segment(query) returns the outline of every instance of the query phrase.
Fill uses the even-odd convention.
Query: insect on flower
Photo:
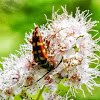
[[[32,41],[33,49],[33,53],[36,64],[37,62],[39,66],[43,68],[47,69],[48,72],[44,75],[43,76],[43,77],[42,77],[38,80],[36,81],[38,81],[44,77],[46,75],[51,71],[58,67],[58,65],[62,62],[62,58],[61,60],[57,66],[55,68],[53,64],[52,66],[47,60],[48,56],[47,58],[47,53],[44,46],[41,33],[40,32],[38,27],[35,27],[35,31],[33,31]]]

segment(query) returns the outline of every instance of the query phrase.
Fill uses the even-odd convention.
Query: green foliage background
[[[88,10],[90,10],[90,13],[93,13],[92,18],[92,20],[95,20],[100,21],[100,0],[0,0],[0,59],[1,61],[1,57],[8,57],[10,53],[16,53],[16,51],[14,51],[19,49],[19,45],[24,43],[25,42],[24,40],[25,32],[31,32],[31,29],[34,29],[34,23],[38,24],[36,25],[41,25],[46,23],[46,18],[45,20],[44,14],[46,14],[47,15],[50,20],[51,18],[52,12],[52,8],[54,5],[55,9],[55,12],[57,9],[61,9],[61,4],[63,6],[67,5],[67,10],[69,13],[69,15],[72,11],[74,15],[77,7],[79,7],[81,11]],[[86,98],[84,98],[81,91],[79,92],[81,93],[76,95],[78,96],[74,99],[77,100],[100,100],[100,88],[96,87],[93,88],[96,89],[91,92],[93,92],[93,96],[91,96],[89,92],[85,89]],[[94,28],[100,31],[100,24],[97,24],[99,25]],[[96,83],[100,83],[100,78],[99,78],[95,80],[98,82]],[[20,100],[18,96],[17,96],[15,100]],[[59,14],[60,12],[61,14],[62,10],[60,10]],[[85,86],[82,87],[85,88]],[[1,64],[0,66],[2,67]],[[91,34],[93,34],[92,32]],[[98,36],[99,38],[99,35]]]

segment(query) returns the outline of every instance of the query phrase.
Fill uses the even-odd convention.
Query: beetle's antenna
[[[41,78],[36,81],[37,83],[39,81],[44,77],[50,72],[52,71],[48,71],[48,72],[41,77]]]
[[[52,71],[51,69],[50,71],[49,71],[41,77],[41,78],[36,81],[37,83],[39,81],[49,73]],[[62,57],[61,61],[59,63],[53,70],[54,70],[55,69],[59,66],[62,61],[63,57]]]
[[[53,69],[49,71],[45,74],[39,79],[34,83],[37,83],[39,81],[49,73],[53,70],[57,68],[60,64],[62,62],[63,56],[62,58],[58,65]],[[26,87],[31,86],[29,85],[27,86],[23,86]]]

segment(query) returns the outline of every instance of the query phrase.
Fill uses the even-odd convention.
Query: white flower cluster
[[[23,99],[24,100],[29,98],[24,97],[23,92],[24,90],[24,94],[27,92],[33,95],[37,93],[38,90],[44,88],[44,85],[47,90],[49,91],[44,90],[42,94],[44,100],[62,100],[66,99],[70,97],[70,91],[72,95],[72,96],[76,96],[75,93],[77,93],[76,89],[79,89],[83,91],[83,95],[85,96],[84,90],[80,87],[84,84],[85,84],[89,92],[92,94],[91,89],[93,90],[92,86],[96,86],[99,87],[100,85],[95,83],[94,78],[100,77],[100,72],[98,69],[100,56],[95,52],[100,52],[100,47],[97,43],[99,42],[99,39],[92,40],[97,34],[96,35],[92,37],[92,35],[88,33],[90,32],[88,31],[93,31],[97,33],[97,31],[92,29],[96,25],[97,21],[91,21],[91,18],[87,20],[87,18],[91,15],[87,10],[80,13],[80,9],[79,11],[77,7],[76,13],[74,18],[71,13],[69,16],[67,10],[66,12],[66,7],[64,8],[62,7],[63,11],[64,12],[60,15],[53,11],[52,18],[52,20],[47,19],[47,24],[42,26],[41,25],[40,32],[42,33],[42,37],[45,43],[45,48],[47,52],[48,59],[47,59],[49,63],[53,64],[55,66],[62,60],[62,61],[59,66],[52,71],[47,75],[39,81],[35,82],[44,75],[47,71],[47,70],[40,67],[34,60],[34,56],[32,52],[32,44],[30,43],[32,38],[32,34],[31,32],[28,36],[27,32],[25,38],[26,44],[22,45],[20,45],[20,50],[19,50],[17,55],[15,55],[11,54],[9,58],[4,58],[3,57],[4,61],[0,63],[3,65],[3,70],[4,71],[0,70],[0,100],[4,100],[4,99],[8,98],[11,100],[13,100],[15,95],[16,95],[20,94]],[[69,88],[62,98],[60,91],[57,94],[58,88],[58,84],[63,84],[64,87],[68,86]]]

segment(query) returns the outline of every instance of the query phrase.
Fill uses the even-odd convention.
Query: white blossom
[[[82,85],[85,84],[88,91],[92,94],[91,90],[93,90],[93,86],[95,86],[100,87],[100,84],[98,84],[93,80],[99,76],[100,78],[100,72],[98,68],[99,65],[100,67],[99,61],[100,57],[99,56],[96,52],[100,52],[100,47],[97,43],[99,42],[99,38],[94,40],[94,37],[98,34],[97,30],[92,29],[97,25],[98,21],[91,21],[91,17],[89,20],[90,15],[88,10],[84,11],[80,13],[80,11],[77,7],[76,11],[75,16],[74,18],[71,12],[70,16],[66,10],[66,8],[62,7],[63,11],[64,12],[60,15],[56,13],[59,11],[55,12],[53,8],[52,20],[47,19],[47,23],[39,28],[42,35],[42,37],[45,43],[45,50],[46,48],[48,58],[47,61],[51,64],[55,66],[60,65],[58,67],[53,70],[48,74],[40,80],[39,80],[46,72],[47,74],[47,69],[45,69],[41,67],[35,62],[34,57],[32,51],[34,51],[31,43],[32,41],[32,36],[33,30],[28,35],[26,32],[25,39],[26,43],[22,45],[20,45],[20,48],[16,55],[12,54],[11,53],[9,58],[5,57],[3,62],[1,62],[2,66],[3,66],[3,70],[0,69],[0,99],[3,100],[7,98],[11,99],[9,100],[14,100],[14,99],[13,95],[17,95],[20,94],[23,98],[23,100],[28,100],[28,98],[24,97],[23,92],[25,93],[27,92],[31,94],[31,95],[35,95],[39,89],[43,89],[44,88],[48,90],[48,92],[44,91],[42,94],[44,100],[66,100],[70,98],[70,91],[72,95],[76,97],[77,89],[83,90],[82,91],[84,96],[85,96],[84,89],[82,89]],[[63,86],[68,87],[69,87],[69,90],[65,89],[68,91],[63,96],[59,93],[57,93],[59,84],[63,84]],[[92,36],[92,35],[88,33],[92,31],[97,32],[96,35]],[[62,61],[59,65],[59,63],[62,58]]]
[[[52,58],[57,65],[63,56],[63,60],[61,64],[53,71],[52,72],[52,76],[55,81],[56,82],[52,84],[61,83],[65,86],[70,86],[70,88],[67,93],[67,98],[69,94],[70,91],[73,96],[77,96],[74,94],[77,93],[76,89],[79,89],[83,91],[83,95],[85,96],[84,90],[81,88],[82,84],[85,84],[89,92],[92,94],[91,90],[93,90],[93,87],[91,86],[95,86],[99,87],[100,85],[100,84],[95,84],[97,83],[93,80],[96,78],[99,76],[100,76],[100,72],[98,69],[99,63],[99,59],[100,57],[95,52],[100,51],[100,46],[96,43],[99,42],[99,39],[93,40],[94,35],[92,38],[92,35],[88,33],[91,31],[97,32],[97,30],[93,30],[92,28],[97,25],[98,21],[91,21],[91,17],[90,19],[86,19],[91,15],[87,10],[80,13],[80,11],[77,7],[76,13],[74,18],[72,14],[70,16],[66,10],[66,6],[64,9],[62,6],[63,11],[64,12],[60,15],[53,11],[52,20],[47,19],[47,24],[43,26],[41,26],[41,33],[43,33],[43,37],[45,41],[48,44],[45,44],[45,48],[47,49],[48,59]],[[91,68],[91,64],[94,64],[93,68]],[[60,80],[65,79],[64,83]],[[57,76],[57,77],[54,76],[58,75]],[[49,42],[49,47],[48,45]]]

